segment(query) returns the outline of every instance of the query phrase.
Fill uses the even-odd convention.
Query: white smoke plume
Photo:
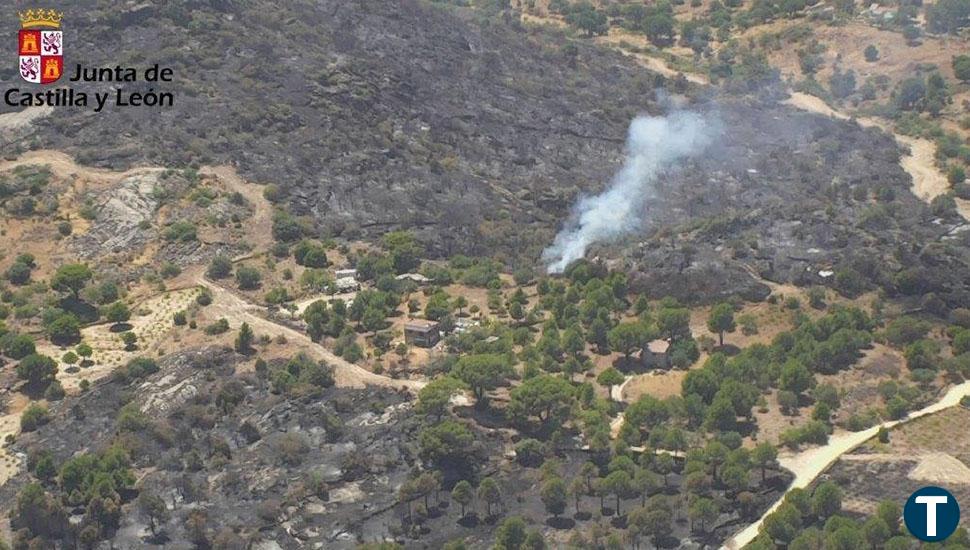
[[[631,122],[626,143],[626,158],[622,167],[614,176],[608,189],[598,195],[581,197],[575,206],[570,219],[556,237],[552,245],[543,251],[542,257],[549,273],[561,273],[574,261],[582,258],[590,244],[610,241],[641,228],[643,220],[643,208],[649,200],[656,198],[656,182],[659,175],[675,166],[682,159],[699,154],[713,141],[718,132],[718,124],[696,113],[687,111],[675,111],[665,116],[639,116]]]

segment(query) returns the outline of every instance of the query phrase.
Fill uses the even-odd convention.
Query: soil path
[[[200,175],[217,177],[232,190],[240,193],[254,209],[252,218],[246,222],[249,228],[247,239],[253,247],[253,251],[266,251],[273,245],[272,224],[273,206],[263,195],[263,187],[255,183],[247,181],[240,177],[234,167],[223,165],[221,166],[205,166],[200,169]]]
[[[936,166],[935,155],[936,148],[934,143],[926,139],[897,134],[884,122],[870,118],[857,118],[856,122],[865,127],[877,127],[893,136],[898,143],[908,150],[900,159],[900,165],[912,178],[912,193],[928,204],[935,198],[948,192],[951,187],[946,177]],[[792,92],[790,97],[785,103],[796,108],[844,120],[850,120],[849,116],[834,109],[819,98],[804,93]],[[956,199],[958,213],[966,220],[970,220],[970,200]]]
[[[196,279],[198,284],[209,289],[213,296],[213,302],[208,308],[208,312],[218,317],[224,317],[231,321],[248,323],[255,331],[275,335],[283,334],[289,342],[297,344],[317,358],[325,361],[334,367],[334,375],[338,386],[360,388],[370,385],[417,391],[427,383],[419,380],[399,380],[373,373],[357,365],[347,361],[312,340],[304,333],[267,319],[257,314],[262,308],[247,301],[228,290],[200,276]]]
[[[830,437],[826,445],[809,449],[796,453],[782,453],[779,457],[779,464],[793,473],[795,477],[788,490],[806,487],[845,453],[849,452],[876,435],[880,428],[891,428],[914,419],[958,405],[961,398],[970,394],[970,380],[953,387],[937,402],[917,411],[912,412],[904,419],[886,422],[860,432],[839,432]],[[724,547],[733,550],[740,549],[754,539],[766,517],[780,506],[784,498],[784,493],[759,519],[726,541]]]
[[[164,168],[154,167],[136,167],[126,171],[115,171],[81,165],[77,164],[74,158],[69,155],[59,151],[49,150],[36,150],[25,153],[14,160],[0,162],[0,171],[6,171],[20,166],[39,165],[47,165],[56,176],[64,178],[76,177],[107,184],[116,183],[131,175],[152,172],[162,172]]]

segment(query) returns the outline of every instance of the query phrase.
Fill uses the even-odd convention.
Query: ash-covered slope
[[[98,114],[61,108],[41,122],[35,136],[15,143],[66,150],[87,164],[120,167],[144,162],[172,166],[231,163],[252,180],[281,185],[291,211],[308,216],[324,234],[372,238],[391,228],[414,228],[432,255],[482,254],[533,267],[566,218],[579,193],[601,191],[621,163],[627,126],[636,113],[660,113],[656,89],[678,87],[617,54],[541,30],[523,28],[515,15],[454,8],[420,1],[334,0],[291,2],[284,10],[266,0],[154,3],[119,8],[112,3],[84,0],[64,11],[68,65],[145,67],[157,63],[175,68],[177,81],[163,87],[178,94],[174,109],[112,109]],[[766,288],[750,277],[751,270],[777,281],[816,282],[854,293],[877,286],[916,296],[932,293],[953,306],[967,303],[966,246],[952,213],[931,211],[908,191],[909,178],[898,165],[898,148],[887,135],[770,102],[693,90],[691,109],[718,115],[726,131],[712,152],[688,161],[659,183],[661,193],[640,233],[589,251],[590,255],[627,259],[638,287],[655,295],[672,294],[689,301],[707,301],[732,295],[762,297]],[[0,84],[15,81],[12,56],[0,71]],[[81,88],[105,90],[118,83],[86,83]],[[0,12],[13,19],[15,8],[5,5]],[[819,271],[843,273],[820,279]]]
[[[293,212],[312,215],[321,227],[351,235],[373,233],[398,225],[421,227],[440,253],[460,249],[470,252],[522,249],[511,241],[527,224],[541,219],[551,229],[557,216],[540,210],[566,207],[576,188],[598,181],[619,155],[627,122],[638,112],[649,109],[657,80],[619,56],[583,46],[575,53],[500,16],[417,1],[330,0],[287,3],[284,9],[269,1],[147,3],[128,9],[88,0],[66,10],[66,43],[70,45],[68,64],[147,66],[157,62],[175,68],[177,82],[154,87],[177,91],[176,106],[160,113],[149,109],[116,109],[100,113],[59,111],[44,122],[39,145],[75,152],[83,162],[116,167],[140,162],[179,165],[231,162],[256,181],[279,183],[288,193]],[[5,85],[18,77],[11,71],[0,73]],[[81,87],[109,90],[108,82]],[[547,234],[529,245],[538,250]],[[15,19],[12,5],[2,11]]]

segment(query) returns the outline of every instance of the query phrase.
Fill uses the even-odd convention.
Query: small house
[[[335,285],[339,293],[344,293],[356,291],[360,289],[360,285],[356,279],[352,277],[344,277],[340,278],[336,278]]]
[[[339,280],[340,279],[351,278],[349,279],[357,280],[357,269],[343,269],[335,270],[334,275],[335,279]]]
[[[465,318],[456,318],[455,323],[454,334],[461,334],[473,328],[480,326],[481,324],[479,321],[471,319]]]
[[[428,284],[432,281],[427,277],[418,273],[405,273],[396,276],[396,280],[401,281],[410,281],[414,283],[419,286],[423,286]]]
[[[440,338],[439,322],[419,319],[411,319],[406,322],[404,328],[405,341],[409,344],[419,347],[429,348],[437,344]]]
[[[652,368],[656,367],[665,368],[669,368],[671,364],[670,357],[670,350],[671,344],[669,340],[663,339],[656,339],[649,342],[642,352],[641,359],[644,365]]]

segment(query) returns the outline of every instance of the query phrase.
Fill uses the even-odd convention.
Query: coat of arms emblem
[[[63,14],[51,9],[36,9],[19,13],[21,24],[18,40],[19,59],[18,64],[19,73],[24,80],[32,83],[49,84],[58,80],[63,73],[64,68],[63,55],[64,51],[63,34],[60,27]]]

